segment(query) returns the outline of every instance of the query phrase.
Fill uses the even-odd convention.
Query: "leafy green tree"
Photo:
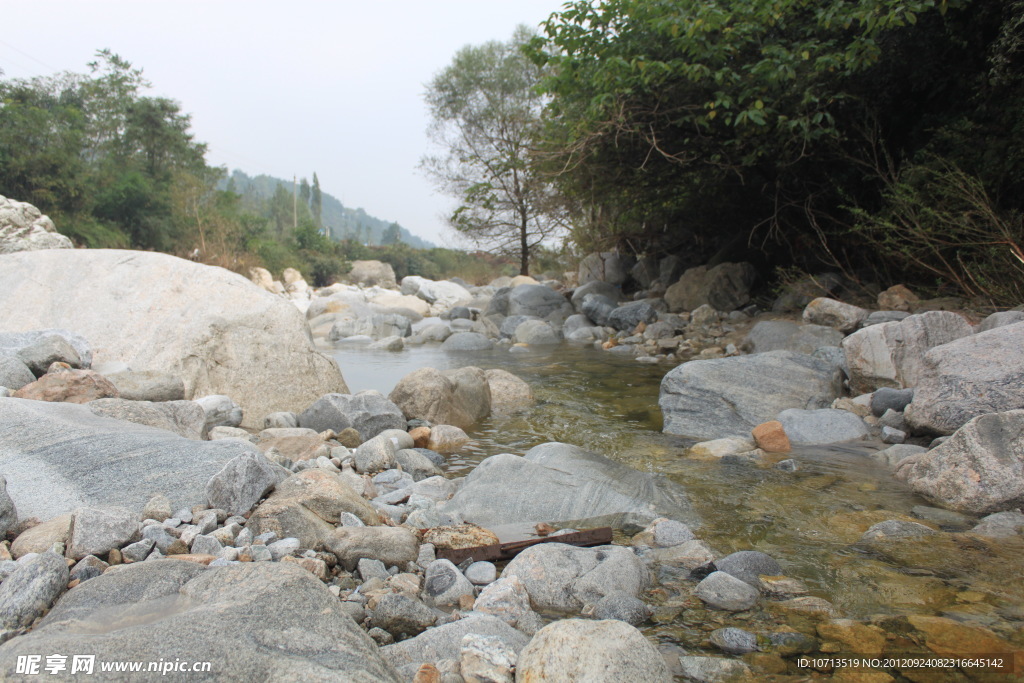
[[[394,245],[401,242],[401,228],[397,222],[392,222],[385,231],[381,239],[381,245]]]
[[[532,39],[532,31],[520,26],[510,41],[465,47],[456,54],[451,64],[435,77],[427,87],[426,99],[432,120],[429,135],[442,151],[441,155],[424,157],[420,165],[443,192],[458,198],[460,203],[449,219],[450,225],[479,245],[519,255],[521,273],[528,274],[530,254],[548,238],[560,233],[565,223],[561,201],[551,182],[531,165],[531,152],[541,130],[541,114],[545,100],[536,91],[544,71],[528,59],[522,49]]]
[[[310,202],[311,192],[310,184],[304,176],[299,183],[299,198],[303,205],[308,206]]]
[[[315,224],[317,228],[323,228],[322,215],[322,194],[318,178],[315,171],[313,174],[313,183],[310,206]]]

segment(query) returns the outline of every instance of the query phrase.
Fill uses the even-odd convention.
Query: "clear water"
[[[469,431],[476,443],[452,461],[450,477],[463,475],[484,458],[503,451],[519,454],[542,442],[559,441],[575,444],[642,470],[665,474],[685,487],[704,525],[696,533],[721,555],[737,550],[760,550],[778,559],[787,575],[802,580],[814,595],[830,600],[845,616],[864,617],[876,614],[944,614],[967,619],[1020,639],[1024,613],[1024,544],[1018,541],[981,542],[945,537],[943,541],[906,541],[880,550],[856,543],[867,526],[891,518],[912,518],[911,507],[929,504],[895,481],[888,470],[868,456],[882,444],[800,448],[791,455],[800,465],[795,473],[772,468],[694,461],[684,455],[691,441],[663,434],[658,400],[660,380],[672,366],[644,364],[588,347],[565,345],[515,354],[504,348],[475,353],[445,353],[435,344],[397,352],[370,352],[363,347],[343,346],[332,350],[352,391],[375,389],[387,394],[403,376],[420,367],[451,368],[470,365],[508,370],[531,384],[537,400],[534,407],[512,416],[487,418]],[[677,625],[653,631],[667,640],[684,643],[697,637]]]

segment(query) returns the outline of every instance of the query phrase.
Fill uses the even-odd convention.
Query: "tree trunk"
[[[527,231],[528,223],[527,216],[521,216],[520,235],[521,259],[520,275],[529,276],[529,252],[527,238]]]

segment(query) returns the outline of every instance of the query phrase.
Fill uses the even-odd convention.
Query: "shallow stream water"
[[[786,575],[804,581],[813,596],[827,599],[846,617],[861,618],[882,614],[941,614],[990,628],[1012,640],[1024,640],[1024,545],[1018,540],[988,542],[944,534],[940,540],[908,541],[868,547],[857,542],[869,525],[891,518],[914,519],[913,507],[930,505],[891,477],[889,470],[869,456],[885,446],[879,443],[798,448],[791,455],[799,464],[795,473],[767,467],[690,460],[685,454],[690,440],[662,434],[658,400],[660,380],[672,365],[642,363],[591,348],[566,345],[518,353],[502,347],[479,353],[445,353],[436,345],[411,347],[402,352],[376,352],[346,344],[332,350],[352,392],[373,388],[387,395],[402,377],[419,367],[452,368],[470,365],[508,370],[531,384],[537,405],[514,416],[488,418],[468,432],[476,443],[451,461],[449,476],[463,476],[485,457],[504,452],[519,454],[549,440],[575,444],[644,471],[664,474],[685,487],[703,524],[695,533],[721,555],[740,550],[760,550],[779,560]],[[680,616],[646,629],[649,636],[695,648],[706,635],[706,622],[724,619],[684,603]],[[948,531],[963,531],[964,527],[946,527]]]

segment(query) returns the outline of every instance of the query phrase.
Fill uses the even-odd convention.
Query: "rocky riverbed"
[[[795,292],[773,315],[750,305],[751,270],[744,263],[682,271],[671,262],[628,265],[615,254],[587,257],[573,289],[556,280],[504,279],[483,287],[411,277],[397,283],[385,263],[358,262],[346,283],[315,291],[293,270],[277,283],[265,272],[243,277],[159,254],[113,251],[39,250],[0,255],[0,394],[0,534],[0,668],[5,679],[32,678],[26,668],[34,655],[94,655],[97,661],[212,661],[207,678],[457,681],[566,680],[1020,680],[1024,647],[1024,439],[1024,314],[1010,310],[982,319],[932,306],[895,287],[871,310],[842,303],[829,291]],[[621,365],[657,371],[662,434],[645,462],[587,443],[540,442],[510,453],[481,453],[471,469],[465,456],[480,426],[549,410],[544,386],[503,370],[500,358],[582,344]],[[482,362],[409,371],[388,392],[350,391],[328,350],[365,346],[375,353],[412,353],[421,345]],[[501,563],[437,559],[445,550],[494,543],[495,530],[511,523],[553,538]],[[1016,657],[1017,674],[969,666],[922,669],[884,657]],[[584,549],[556,542],[560,530],[613,526],[614,544]],[[835,665],[848,655],[881,658],[863,671]],[[621,296],[624,269],[645,288],[632,301]],[[720,494],[730,482],[747,494]]]

